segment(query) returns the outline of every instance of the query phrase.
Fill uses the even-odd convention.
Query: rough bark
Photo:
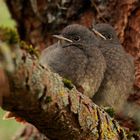
[[[6,110],[11,111],[15,116],[23,118],[26,121],[32,124],[42,133],[46,136],[51,139],[66,140],[76,139],[77,140],[88,140],[111,139],[117,140],[126,138],[122,128],[118,124],[115,120],[110,117],[107,113],[92,102],[89,98],[78,92],[74,86],[74,84],[72,90],[64,86],[65,85],[61,77],[57,74],[50,71],[49,67],[45,68],[39,64],[38,60],[34,53],[31,53],[31,47],[25,44],[20,45],[18,41],[14,46],[3,42],[4,34],[0,34],[2,35],[0,38],[1,42],[0,46],[1,68],[3,71],[5,76],[7,77],[8,83],[5,84],[5,88],[7,88],[6,94],[3,98],[2,108]],[[2,52],[3,45],[6,49]],[[5,57],[8,51],[9,57]],[[5,32],[3,31],[0,30],[0,33]],[[5,95],[5,93],[1,93],[1,95]],[[2,80],[0,76],[0,81]],[[12,69],[9,67],[12,66]]]

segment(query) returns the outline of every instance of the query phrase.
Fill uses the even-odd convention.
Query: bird
[[[104,78],[104,74],[106,70],[106,63],[103,55],[98,46],[99,43],[95,35],[87,28],[81,25],[77,24],[72,24],[67,26],[66,26],[59,35],[54,35],[54,37],[58,39],[58,40],[59,41],[43,50],[40,56],[40,64],[44,66],[44,67],[49,66],[52,71],[69,80],[78,88],[76,89],[82,89],[81,92],[90,98],[92,98],[99,88],[103,78]]]
[[[132,56],[131,56],[127,53],[125,51],[120,43],[118,38],[114,29],[111,25],[104,23],[100,23],[93,25],[93,26],[92,30],[98,39],[100,44],[98,46],[100,49],[106,61],[106,65],[107,65],[106,71],[104,74],[104,78],[99,89],[93,97],[93,100],[97,105],[102,106],[107,106],[111,107],[118,113],[122,111],[125,104],[130,94],[133,90],[133,85],[135,77],[134,74],[134,62]]]

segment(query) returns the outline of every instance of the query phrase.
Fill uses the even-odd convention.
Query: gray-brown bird
[[[93,30],[95,34],[97,34],[98,39],[100,43],[99,47],[103,54],[103,55],[105,58],[107,66],[107,69],[105,73],[104,78],[98,91],[93,98],[93,101],[99,105],[105,106],[109,106],[113,107],[116,112],[120,112],[122,110],[123,106],[127,100],[128,97],[132,90],[134,81],[134,65],[132,57],[124,51],[123,47],[122,47],[116,34],[115,31],[111,25],[102,23],[103,24],[97,24],[92,27],[94,27]]]
[[[104,77],[104,73],[106,69],[106,63],[104,58],[99,48],[98,47],[99,42],[98,41],[93,33],[85,27],[80,25],[75,24],[67,26],[63,29],[60,35],[55,35],[54,37],[58,38],[59,40],[57,43],[45,49],[42,53],[40,59],[40,63],[45,66],[49,65],[51,69],[55,72],[59,74],[64,78],[66,78],[72,81],[76,86],[77,87],[81,87],[84,91],[84,95],[85,93],[88,97],[92,98],[93,96],[97,91]]]

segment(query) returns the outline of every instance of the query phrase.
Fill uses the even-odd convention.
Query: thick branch
[[[87,140],[85,139],[91,140],[106,139],[110,140],[115,139],[121,139],[125,138],[124,132],[119,126],[116,121],[112,119],[101,109],[93,103],[90,99],[78,92],[74,86],[71,90],[64,86],[62,78],[57,74],[50,71],[49,67],[45,68],[38,63],[38,59],[33,55],[31,55],[24,49],[17,48],[17,52],[18,57],[13,57],[13,52],[10,54],[15,68],[14,72],[8,72],[8,67],[5,67],[5,65],[2,65],[8,79],[9,83],[9,89],[7,97],[3,97],[3,103],[2,107],[6,110],[12,111],[15,115],[20,117],[24,119],[38,128],[40,132],[41,132],[51,139],[72,140],[70,139],[83,140],[81,139]],[[10,45],[6,45],[9,47],[10,49]],[[1,46],[4,44],[2,42]]]

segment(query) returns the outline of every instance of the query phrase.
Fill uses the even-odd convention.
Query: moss
[[[0,30],[0,40],[7,43],[11,45],[15,44],[19,42],[19,36],[16,30],[16,29],[9,28],[7,27],[2,27],[1,25]]]
[[[38,59],[39,57],[39,52],[37,48],[35,48],[31,45],[29,45],[23,41],[20,42],[20,47],[25,50],[32,55],[35,55]]]
[[[63,80],[64,86],[71,90],[73,87],[72,81],[69,80],[65,78],[63,78]]]
[[[109,107],[105,107],[104,110],[112,117],[116,116],[115,115],[115,112],[113,108]]]
[[[52,100],[51,96],[47,96],[46,99],[47,104],[48,103],[52,102]]]

